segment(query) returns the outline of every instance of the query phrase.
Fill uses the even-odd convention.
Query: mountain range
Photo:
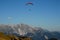
[[[44,29],[40,27],[33,27],[26,24],[10,24],[12,25],[8,24],[8,25],[1,24],[0,27],[0,32],[4,32],[6,34],[13,34],[17,36],[25,36],[30,37],[34,40],[44,40],[52,38],[58,38],[56,39],[60,40],[60,32],[56,31],[49,31]]]

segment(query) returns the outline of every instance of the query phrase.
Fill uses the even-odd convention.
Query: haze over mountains
[[[32,27],[28,25],[24,24],[19,24],[11,25],[7,25],[1,24],[0,27],[0,32],[4,32],[6,34],[13,34],[17,36],[21,35],[24,36],[32,37],[33,40],[41,40],[39,39],[44,40],[45,40],[45,36],[46,37],[49,39],[53,37],[56,38],[60,39],[60,32],[54,32],[56,31],[52,32],[51,32],[47,30],[43,29],[39,27]]]

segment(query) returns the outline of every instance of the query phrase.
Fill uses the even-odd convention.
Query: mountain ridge
[[[55,38],[55,37],[59,39],[60,39],[60,32],[51,32],[47,30],[43,29],[39,27],[32,27],[28,25],[24,24],[18,24],[16,25],[0,25],[0,31],[1,31],[7,34],[14,34],[18,36],[19,35],[32,37],[33,40],[41,40],[39,39],[44,40],[45,40],[45,36],[49,39],[53,37]]]

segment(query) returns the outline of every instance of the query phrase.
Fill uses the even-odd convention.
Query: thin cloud
[[[9,20],[13,18],[12,17],[8,17]]]

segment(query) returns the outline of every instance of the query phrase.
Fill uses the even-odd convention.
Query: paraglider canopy
[[[31,2],[27,2],[26,5],[33,5],[33,3]]]

